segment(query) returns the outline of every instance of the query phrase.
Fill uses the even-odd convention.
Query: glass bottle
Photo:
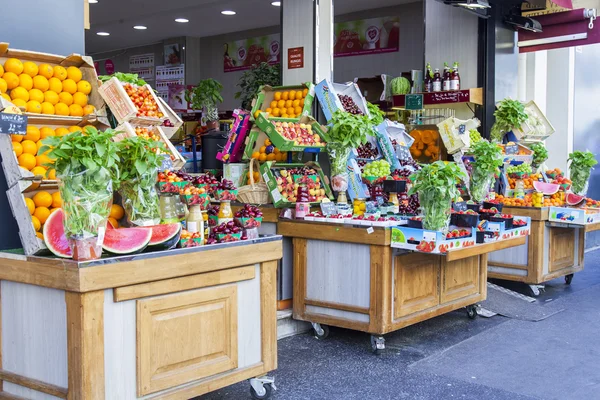
[[[424,78],[424,92],[432,92],[433,90],[432,86],[433,82],[433,71],[432,71],[430,63],[427,63],[426,68],[426,70]]]
[[[445,91],[449,91],[450,89],[450,80],[451,74],[450,69],[447,62],[444,62],[444,67],[442,83],[442,90]]]
[[[161,216],[161,223],[164,224],[179,222],[176,204],[177,198],[180,196],[167,195],[163,195],[159,197],[159,205]]]
[[[432,83],[432,92],[440,92],[442,89],[442,82],[439,70],[440,69],[436,68],[435,71]]]
[[[222,200],[220,204],[218,216],[218,225],[232,221],[233,221],[233,214],[230,203],[230,200]]]
[[[297,190],[297,199],[295,207],[295,217],[298,219],[302,219],[310,212],[309,191],[305,184],[300,184]]]
[[[200,233],[203,240],[204,232],[204,220],[201,209],[199,205],[192,205],[188,214],[186,222],[187,231],[191,233]]]
[[[461,90],[460,89],[460,77],[458,69],[459,64],[457,63],[459,62],[454,62],[451,74],[450,86],[450,90],[455,91]]]
[[[400,205],[397,193],[393,192],[390,192],[389,195],[389,202],[393,204],[393,212],[394,214],[398,214],[399,212],[399,205]]]
[[[520,177],[516,180],[515,185],[514,196],[515,198],[524,199],[525,195],[524,188],[524,183],[523,179]]]
[[[175,204],[177,215],[179,222],[181,222],[185,221],[188,213],[188,210],[184,202],[182,201],[180,196],[174,196],[176,197]]]

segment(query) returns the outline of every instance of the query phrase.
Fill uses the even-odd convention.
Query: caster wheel
[[[313,334],[318,340],[322,340],[326,339],[329,335],[330,331],[329,332],[329,327],[326,325],[320,325],[320,327],[322,331],[322,332],[320,335],[318,329],[313,329]]]
[[[257,393],[255,389],[252,387],[250,388],[250,392],[253,399],[259,399],[257,400],[264,399],[269,399],[272,393],[272,388],[271,384],[268,383],[263,385],[264,390],[265,388],[265,393],[261,395]]]
[[[371,335],[371,347],[373,354],[378,355],[382,355],[385,351],[385,339],[382,337],[378,337]]]
[[[469,319],[475,319],[477,316],[476,307],[474,306],[467,306],[466,311],[467,311],[467,315]]]
[[[565,276],[565,283],[566,285],[570,285],[572,281],[573,277],[573,274],[570,274]]]

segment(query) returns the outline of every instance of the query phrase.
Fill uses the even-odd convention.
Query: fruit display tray
[[[304,146],[295,144],[294,141],[284,138],[276,129],[275,122],[286,122],[306,124],[311,126],[314,134],[318,134],[323,143],[327,142],[328,137],[326,132],[326,128],[322,126],[310,116],[304,116],[298,120],[299,119],[281,118],[268,118],[266,113],[260,113],[256,121],[256,123],[260,129],[264,131],[275,147],[282,151],[320,152],[326,152],[326,146]]]
[[[303,105],[301,116],[310,116],[315,95],[315,85],[311,82],[307,82],[300,85],[282,86],[277,86],[273,87],[268,85],[260,86],[258,96],[252,101],[251,120],[255,120],[254,116],[257,111],[265,112],[270,107],[270,103],[274,100],[275,93],[280,91],[299,90],[303,90],[308,89],[308,93],[304,99],[304,107]],[[294,120],[298,120],[301,118],[297,118]]]
[[[164,110],[166,119],[170,121],[173,126],[161,126],[161,128],[165,134],[166,138],[170,139],[181,127],[184,123],[177,113],[175,113],[167,103],[160,97],[158,97],[159,102]]]
[[[330,121],[336,110],[345,110],[339,96],[341,95],[350,96],[355,104],[363,114],[369,116],[369,112],[367,108],[367,103],[357,84],[353,82],[342,84],[338,83],[334,83],[327,79],[325,79],[315,86],[315,93],[327,121]]]

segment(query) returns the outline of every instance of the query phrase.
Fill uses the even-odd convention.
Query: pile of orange
[[[505,197],[501,195],[496,196],[497,200],[506,206],[519,207],[533,207],[532,196],[531,194],[527,194],[523,199],[509,197]],[[564,193],[560,191],[550,196],[544,196],[543,207],[556,206],[562,206],[565,204],[564,197]]]
[[[108,223],[110,223],[114,229],[119,228],[119,220],[121,220],[124,216],[124,211],[123,207],[117,204],[112,204],[111,209],[109,216],[108,221]]]
[[[62,200],[59,192],[57,191],[52,193],[45,191],[39,191],[31,197],[25,197],[25,203],[31,216],[32,223],[38,237],[43,240],[43,235],[42,233],[44,225],[51,213],[62,207]]]
[[[287,160],[287,152],[282,152],[277,148],[273,146],[271,141],[267,138],[264,142],[263,146],[260,147],[258,151],[256,151],[252,154],[252,158],[257,160],[261,163],[268,161],[280,161],[282,162]]]
[[[268,107],[265,111],[272,117],[291,118],[299,118],[302,113],[306,97],[308,93],[308,89],[302,90],[294,90],[278,91],[274,93],[274,96]]]
[[[533,182],[538,180],[541,179],[541,174],[532,174],[527,177],[525,177],[522,179],[524,183],[524,189],[533,189]],[[516,184],[517,179],[508,177],[508,182],[510,186],[511,189],[514,189]]]
[[[24,61],[14,58],[10,58],[5,61],[4,65],[0,65],[0,96],[31,113],[38,113],[51,115],[74,116],[79,117],[96,112],[94,106],[88,104],[88,96],[92,89],[90,82],[82,79],[82,72],[79,67],[71,66],[67,67],[50,65],[45,63],[39,65],[31,61]]]

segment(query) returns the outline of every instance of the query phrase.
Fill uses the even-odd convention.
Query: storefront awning
[[[542,26],[543,32],[534,32],[523,30],[519,30],[518,35],[518,44],[520,53],[569,47],[596,43],[600,43],[600,31],[595,22],[595,10],[591,9],[577,9],[569,11],[534,17]],[[566,3],[571,1],[563,1]]]

